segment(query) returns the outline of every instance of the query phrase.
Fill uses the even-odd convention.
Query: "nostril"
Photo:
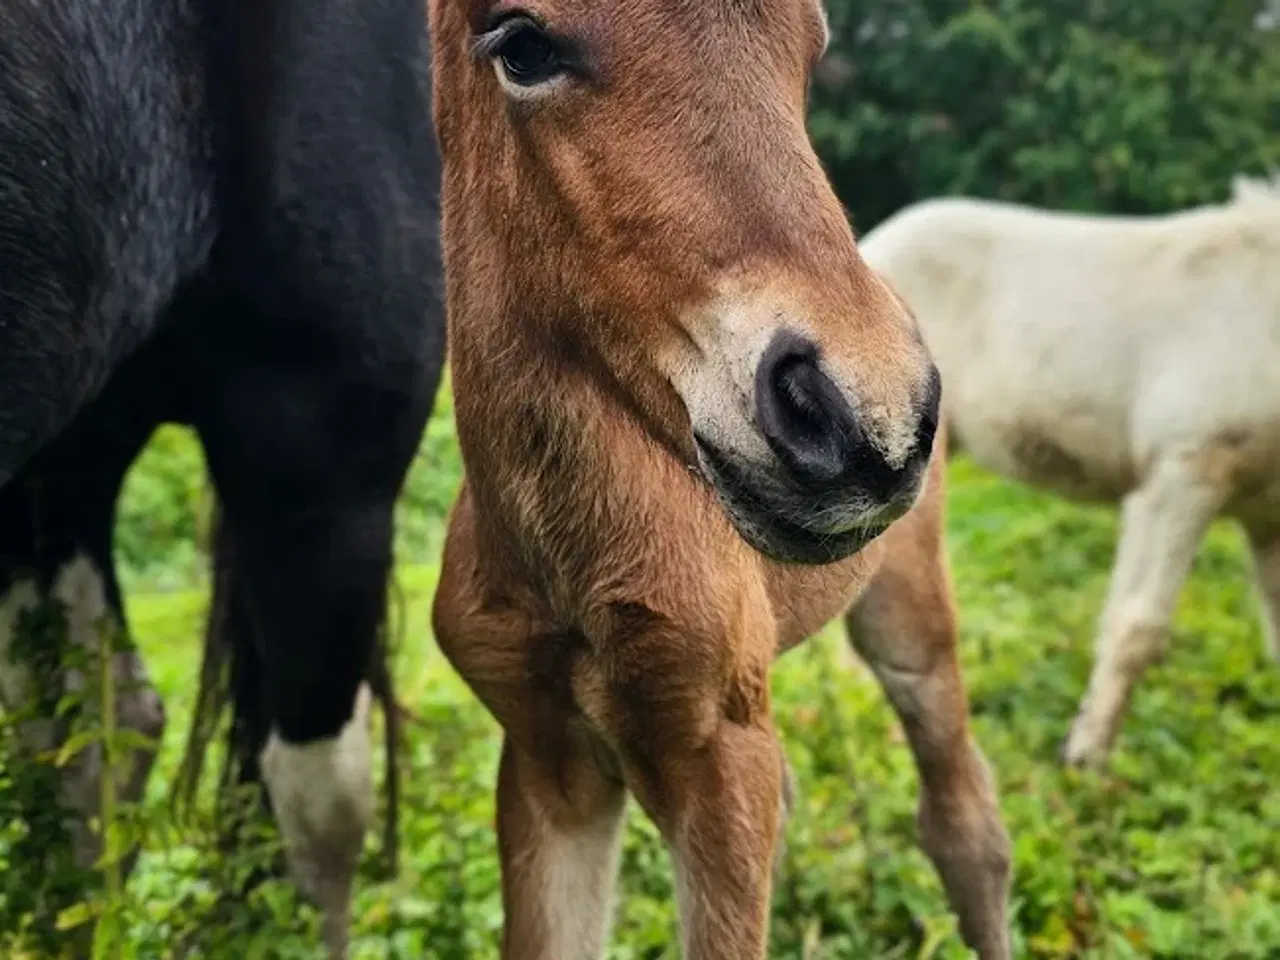
[[[798,479],[809,484],[825,484],[836,480],[846,471],[846,452],[860,442],[861,435],[848,404],[837,387],[820,369],[816,345],[793,333],[779,333],[770,344],[761,360],[756,377],[756,399],[759,424],[766,440],[775,453]]]
[[[821,375],[816,366],[806,358],[793,355],[778,363],[773,373],[771,386],[779,404],[780,411],[789,423],[796,440],[819,444],[829,434],[831,427],[831,418],[821,405],[818,379]]]

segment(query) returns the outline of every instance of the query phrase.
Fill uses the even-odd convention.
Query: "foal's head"
[[[555,357],[595,382],[673,452],[701,470],[745,540],[774,559],[816,563],[847,556],[910,507],[919,492],[934,436],[940,390],[938,376],[909,312],[860,258],[849,225],[805,134],[808,78],[828,39],[820,0],[434,0],[435,110],[444,161],[444,232],[449,270],[455,370],[515,353],[498,342]]]

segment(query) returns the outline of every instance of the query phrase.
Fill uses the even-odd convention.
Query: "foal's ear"
[[[1238,202],[1280,201],[1280,178],[1268,180],[1238,174],[1233,177],[1231,182],[1232,192],[1232,201]]]

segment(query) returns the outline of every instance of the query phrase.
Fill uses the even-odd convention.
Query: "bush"
[[[810,133],[857,228],[864,232],[905,204],[930,196],[961,193],[1059,208],[1137,213],[1160,212],[1222,199],[1235,173],[1262,173],[1280,164],[1280,33],[1261,27],[1259,0],[1158,0],[1141,4],[1094,0],[828,0],[833,43],[813,92]]]
[[[208,486],[203,452],[192,431],[182,427],[166,425],[157,430],[127,476],[117,512],[115,543],[117,562],[132,580],[145,579],[153,584],[191,581],[200,571],[204,562],[202,552],[207,546],[207,527],[212,501]]]

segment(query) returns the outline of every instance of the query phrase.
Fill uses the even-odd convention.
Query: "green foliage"
[[[1223,199],[1232,175],[1280,168],[1280,31],[1255,28],[1260,0],[1163,0],[1143,4],[1089,0],[828,0],[833,46],[813,91],[810,132],[859,231],[866,231],[898,208],[917,199],[956,192],[1059,208],[1139,213],[1164,211]]]
[[[157,430],[129,473],[117,513],[115,544],[117,559],[126,575],[149,586],[175,586],[204,574],[203,548],[207,547],[207,525],[212,502],[209,491],[203,451],[190,429],[167,424]]]
[[[86,867],[75,863],[72,825],[64,810],[62,775],[87,750],[101,751],[106,766],[131,762],[130,753],[139,748],[154,750],[157,745],[133,731],[116,728],[112,673],[102,667],[127,641],[107,620],[99,624],[98,644],[88,647],[68,642],[68,618],[61,600],[46,598],[18,615],[8,656],[27,670],[29,701],[18,710],[0,715],[0,866],[0,943],[7,947],[5,955],[52,957],[80,956],[91,947],[94,958],[117,955],[125,932],[122,917],[107,907],[120,897],[120,862],[142,839],[135,805],[117,802],[113,778],[103,778],[98,803],[106,836],[98,863]],[[62,683],[63,671],[74,671],[82,680],[97,679],[98,683]]]
[[[96,880],[91,872],[78,868],[73,858],[71,833],[60,806],[60,770],[51,757],[33,753],[19,738],[33,727],[46,727],[54,716],[59,727],[67,728],[80,711],[77,700],[63,698],[57,678],[62,665],[82,669],[88,665],[82,656],[74,660],[65,643],[67,625],[64,608],[55,601],[46,601],[19,614],[9,656],[27,669],[30,700],[21,710],[0,714],[0,755],[15,759],[0,766],[0,860],[7,869],[0,870],[0,916],[18,946],[56,957],[64,939],[58,920],[63,911],[74,907]]]

